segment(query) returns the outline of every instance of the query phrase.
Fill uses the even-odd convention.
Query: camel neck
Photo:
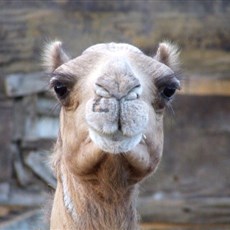
[[[135,206],[136,194],[136,186],[132,186],[120,189],[115,181],[111,181],[111,183],[103,181],[99,181],[95,175],[88,176],[87,178],[82,179],[68,173],[63,173],[61,177],[62,191],[64,205],[75,229],[83,230],[84,229],[90,230],[97,229],[105,230],[109,229],[114,230],[134,230],[138,229],[137,222],[137,218]]]

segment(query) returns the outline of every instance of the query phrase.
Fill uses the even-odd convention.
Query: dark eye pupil
[[[169,98],[173,96],[176,90],[175,88],[171,88],[167,87],[163,90],[162,94],[164,97]]]
[[[66,95],[68,91],[67,87],[60,82],[57,82],[55,86],[54,85],[54,90],[58,96],[62,98]]]

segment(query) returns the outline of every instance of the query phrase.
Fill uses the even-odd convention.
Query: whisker
[[[56,103],[56,105],[55,103],[51,109],[50,107],[50,114],[52,115],[56,115],[57,110],[59,114],[59,112],[61,107],[60,103]]]
[[[166,107],[167,116],[169,114],[170,123],[171,127],[172,127],[175,120],[175,115],[176,115],[172,105],[172,102],[169,102]]]
[[[173,115],[174,118],[175,116],[175,112],[172,106],[172,103],[168,103],[167,107],[165,107],[169,110],[167,111],[170,111],[171,115]]]
[[[55,85],[55,81],[59,81],[62,82],[70,87],[71,86],[73,86],[76,79],[76,78],[73,74],[66,72],[67,73],[58,72],[54,72],[49,74],[49,77],[51,80],[49,83],[49,87],[51,88]],[[55,80],[52,81],[52,79],[53,79]]]

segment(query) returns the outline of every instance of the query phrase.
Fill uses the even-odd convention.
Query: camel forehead
[[[153,58],[146,55],[140,50],[134,46],[128,44],[122,43],[103,43],[94,45],[85,50],[81,55],[73,59],[56,69],[57,72],[66,72],[70,73],[74,75],[82,76],[94,74],[92,75],[96,76],[105,73],[105,74],[116,73],[133,73],[132,70],[136,70],[140,73],[143,72],[149,75],[157,77],[162,76],[173,73],[173,71],[167,66],[159,62]]]
[[[97,51],[104,52],[111,52],[124,51],[128,51],[138,53],[142,53],[142,51],[136,47],[132,45],[125,43],[115,43],[111,42],[113,43],[102,43],[91,46],[84,51],[83,54],[89,52],[99,52]]]
[[[100,44],[97,44],[90,47],[83,52],[82,55],[88,55],[92,57],[94,56],[101,56],[101,66],[105,66],[102,69],[109,71],[115,71],[116,68],[122,70],[132,69],[133,68],[142,72],[146,72],[148,74],[155,75],[156,77],[163,76],[168,74],[172,74],[173,72],[169,67],[153,58],[144,54],[141,50],[134,46],[129,44],[123,43],[104,43]]]

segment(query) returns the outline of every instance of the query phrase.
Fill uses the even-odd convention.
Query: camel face
[[[72,110],[75,118],[80,120],[84,123],[90,138],[100,149],[106,152],[115,154],[128,152],[140,143],[146,131],[147,126],[154,127],[156,122],[161,122],[162,109],[167,103],[171,96],[164,98],[162,93],[166,87],[172,90],[172,94],[179,86],[179,81],[175,78],[173,70],[167,66],[152,58],[145,55],[137,48],[127,44],[120,44],[110,43],[106,44],[95,45],[89,48],[80,56],[61,65],[54,71],[51,80],[52,85],[57,88],[58,85],[60,93],[56,91],[57,95],[68,112]],[[159,85],[158,82],[164,82]]]

